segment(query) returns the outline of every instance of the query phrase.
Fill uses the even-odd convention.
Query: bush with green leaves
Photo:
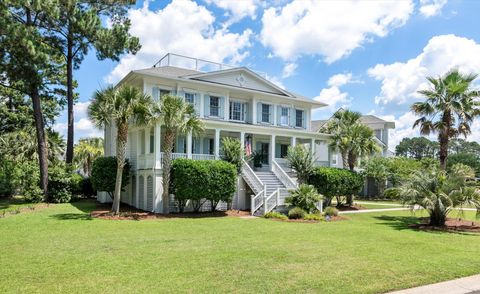
[[[264,217],[268,219],[280,219],[284,220],[289,218],[285,215],[281,213],[273,211],[272,211],[265,214]]]
[[[336,197],[338,206],[342,205],[342,198],[358,194],[361,190],[364,184],[363,176],[356,172],[343,169],[324,167],[315,167],[308,179],[308,184],[312,185],[316,188],[318,192],[324,196],[324,206],[329,206],[333,197]]]
[[[113,193],[115,189],[116,176],[117,170],[117,161],[115,155],[110,157],[100,157],[96,159],[93,163],[92,173],[90,178],[93,188],[97,191],[107,192],[109,196],[113,199]],[[122,178],[122,192],[127,185],[128,185],[130,177],[130,171],[131,167],[127,158],[125,164],[123,171]]]
[[[455,154],[452,154],[448,156],[447,163],[447,169],[449,170],[456,164],[461,163],[467,165],[471,167],[475,170],[475,175],[480,175],[480,159],[476,154],[470,153],[459,153]]]
[[[239,172],[240,172],[242,165],[242,160],[244,157],[244,153],[240,140],[234,138],[226,137],[222,139],[222,160],[224,160],[232,164],[236,167],[238,173]]]
[[[334,216],[338,216],[339,212],[337,208],[329,206],[330,207],[326,207],[324,211],[324,215],[326,216],[330,216],[330,217]]]
[[[314,186],[311,185],[301,184],[297,189],[290,191],[290,195],[285,199],[285,203],[292,206],[298,207],[304,210],[308,213],[311,213],[317,210],[317,204],[322,200],[322,196],[318,193]]]
[[[71,174],[71,190],[73,195],[82,195],[83,193],[82,188],[84,177],[79,174],[74,172],[74,173]]]
[[[13,195],[15,191],[14,177],[15,171],[15,163],[7,159],[0,156],[0,197],[5,196],[9,197]]]
[[[173,163],[172,168],[170,187],[174,195],[180,210],[183,211],[188,200],[192,201],[194,211],[198,211],[207,199],[211,204],[211,209],[213,212],[220,201],[231,202],[236,186],[237,171],[234,165],[225,161],[207,160],[175,159]]]
[[[59,203],[65,203],[70,201],[72,197],[72,173],[70,169],[62,163],[57,163],[49,167],[48,174],[49,180],[48,185],[48,189],[47,198],[48,202]]]
[[[314,170],[314,160],[310,151],[305,146],[301,145],[297,145],[294,147],[289,146],[287,153],[287,160],[291,168],[296,172],[299,185],[300,184],[307,183],[310,176]]]
[[[288,213],[288,218],[291,219],[303,219],[305,217],[306,213],[302,208],[298,207],[293,207],[295,208],[290,209]]]
[[[18,177],[19,193],[24,196],[25,201],[35,203],[40,202],[44,200],[43,192],[41,188],[39,182],[40,173],[37,162],[24,161],[26,162],[19,162],[18,167],[19,172]]]
[[[306,214],[303,219],[305,220],[320,221],[324,220],[324,218],[318,213],[309,213],[311,214]]]

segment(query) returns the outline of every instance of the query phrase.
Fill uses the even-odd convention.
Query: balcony
[[[156,161],[153,153],[147,154],[137,155],[137,169],[149,169],[158,168],[158,169],[162,168],[162,165],[164,153],[161,151],[160,157],[158,161]],[[196,160],[214,160],[216,156],[209,154],[192,154],[191,159]],[[188,158],[188,153],[172,153],[172,160],[179,158]]]

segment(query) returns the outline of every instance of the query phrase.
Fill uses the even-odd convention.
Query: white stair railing
[[[264,203],[264,214],[265,214],[271,211],[280,204],[279,203],[280,188],[279,188],[273,192],[268,196],[265,198]]]
[[[258,177],[252,169],[244,159],[242,159],[242,164],[241,173],[246,182],[247,182],[254,192],[258,195],[260,191],[264,190],[264,184]]]
[[[251,200],[251,215],[255,215],[254,214],[264,203],[265,196],[266,190],[266,185],[264,185],[264,189],[260,191],[255,195],[252,195]]]
[[[297,183],[291,178],[289,176],[281,166],[274,160],[272,160],[272,171],[283,184],[287,189],[293,189],[297,188]]]

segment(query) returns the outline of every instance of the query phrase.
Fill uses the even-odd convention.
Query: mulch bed
[[[224,211],[206,212],[198,212],[172,213],[167,215],[163,214],[159,214],[148,212],[134,208],[125,204],[122,204],[120,210],[120,214],[116,216],[111,213],[111,204],[97,204],[97,208],[90,213],[91,217],[103,219],[118,220],[137,220],[166,219],[189,218],[221,217],[239,217],[248,216],[251,214],[247,211],[233,210]]]
[[[305,223],[314,223],[327,222],[326,220],[313,220],[295,219],[287,219],[269,218],[272,220],[286,222]],[[330,220],[328,222],[333,222],[345,220],[347,220],[350,218],[343,216],[332,216]]]
[[[410,227],[421,230],[432,231],[436,231],[459,232],[465,232],[480,233],[480,224],[472,221],[466,220],[459,218],[448,218],[446,222],[445,226],[432,226],[428,224],[428,218],[422,218],[422,222],[418,224],[411,224]]]

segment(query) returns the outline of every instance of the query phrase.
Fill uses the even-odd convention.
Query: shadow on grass
[[[70,204],[82,212],[90,214],[90,212],[94,211],[97,207],[97,203],[95,199],[89,198],[82,198],[80,199],[75,199],[74,201],[70,202]]]
[[[427,225],[428,221],[428,218],[411,216],[391,216],[383,215],[374,217],[374,218],[384,222],[378,223],[380,224],[387,225],[391,227],[396,230],[406,230],[419,231],[438,234],[445,234],[450,233],[462,235],[467,235],[471,236],[473,235],[480,236],[480,234],[474,232],[458,230],[447,229],[440,227],[431,227]]]
[[[24,199],[23,198],[11,197],[3,197],[5,198],[0,198],[0,210],[5,210],[14,205],[26,204],[24,203],[26,203]]]
[[[92,220],[92,218],[89,214],[77,213],[66,213],[62,214],[56,214],[51,216],[49,216],[58,220]]]

